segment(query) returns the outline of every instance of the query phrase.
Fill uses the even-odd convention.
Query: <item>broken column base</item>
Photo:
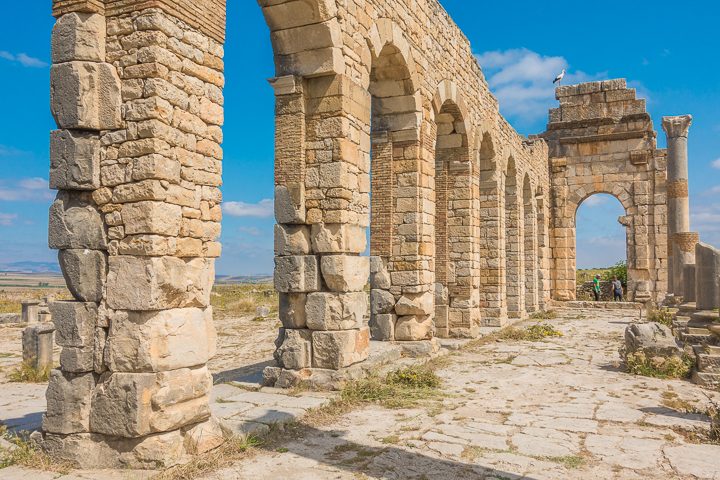
[[[366,377],[371,371],[397,360],[402,357],[402,350],[400,346],[389,342],[371,341],[369,357],[365,361],[337,370],[314,368],[306,368],[298,370],[292,370],[279,367],[266,367],[263,372],[263,385],[278,388],[293,388],[302,386],[313,390],[332,391],[341,390],[346,382],[360,379]]]
[[[77,433],[67,435],[44,433],[36,440],[43,451],[55,458],[69,463],[80,469],[152,469],[165,468],[189,462],[193,455],[205,453],[223,444],[225,438],[219,422],[214,417],[206,421],[178,430],[150,435],[139,438],[112,437],[93,433]]]

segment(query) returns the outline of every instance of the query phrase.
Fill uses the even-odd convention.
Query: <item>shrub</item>
[[[662,308],[658,309],[652,309],[648,311],[647,315],[648,321],[658,323],[664,325],[668,327],[672,327],[674,316],[670,310],[666,308]]]
[[[536,320],[550,320],[558,318],[558,315],[556,311],[552,310],[547,310],[549,311],[540,311],[533,313],[530,317],[531,319]]]
[[[390,408],[408,408],[416,406],[422,401],[438,397],[441,380],[429,366],[425,365],[407,367],[391,372],[386,376],[372,375],[363,379],[346,383],[341,393],[341,399],[346,405],[354,405],[370,403],[374,403]]]
[[[604,272],[603,276],[603,280],[609,281],[616,277],[620,280],[623,286],[627,286],[628,277],[627,270],[627,264],[624,260],[614,265]]]
[[[625,361],[626,371],[631,374],[650,377],[666,379],[671,378],[687,378],[690,374],[695,363],[693,358],[688,355],[664,357],[659,356],[651,357],[647,355],[642,351],[638,351],[624,355]]]

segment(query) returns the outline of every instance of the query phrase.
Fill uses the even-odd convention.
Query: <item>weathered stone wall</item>
[[[561,107],[550,111],[550,120],[547,131],[540,136],[548,142],[549,148],[551,179],[552,223],[550,243],[553,262],[552,290],[554,298],[561,300],[575,299],[575,278],[576,260],[575,224],[577,207],[587,198],[596,193],[607,193],[615,196],[622,204],[627,214],[618,220],[626,227],[627,236],[628,284],[628,299],[662,301],[667,290],[668,253],[666,188],[667,172],[665,151],[656,149],[656,136],[651,119],[645,109],[645,100],[635,98],[635,90],[626,88],[625,80],[608,80],[558,88],[556,93]]]
[[[223,45],[159,8],[138,8],[137,2],[106,2],[106,9],[85,14],[96,2],[57,2],[54,11],[58,18],[53,31],[53,66],[51,72],[51,106],[59,129],[51,134],[51,186],[60,191],[50,211],[49,245],[59,250],[59,260],[74,302],[56,302],[50,307],[57,327],[57,343],[63,347],[59,367],[50,378],[47,413],[43,425],[46,447],[89,466],[142,466],[176,462],[184,455],[209,447],[195,442],[198,431],[211,431],[221,439],[217,425],[210,420],[209,394],[212,383],[206,364],[215,351],[215,336],[209,299],[214,277],[214,258],[219,255],[222,122]]]

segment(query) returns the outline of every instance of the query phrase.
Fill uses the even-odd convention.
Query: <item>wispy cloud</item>
[[[227,215],[237,217],[243,217],[266,218],[274,216],[274,203],[272,199],[263,199],[256,203],[234,202],[225,202],[223,205],[223,212]]]
[[[243,226],[238,228],[239,232],[245,233],[251,236],[260,236],[261,232],[259,228],[253,227]]]
[[[553,79],[564,69],[569,70],[569,62],[562,56],[546,56],[525,48],[500,51],[490,51],[479,54],[477,58],[488,80],[489,86],[498,98],[501,110],[510,118],[529,123],[541,120],[547,116],[547,111],[555,104]],[[607,72],[591,74],[580,71],[569,71],[565,77],[563,84],[572,84],[607,78]]]
[[[26,156],[31,155],[31,152],[26,151],[10,146],[0,144],[0,157],[9,157]]]
[[[17,214],[9,214],[0,212],[0,226],[11,226],[17,218]]]
[[[594,207],[602,205],[607,203],[609,199],[605,196],[601,195],[593,195],[585,200],[582,204],[584,206],[590,207]]]
[[[707,203],[705,204],[695,204],[691,210],[691,219],[692,229],[700,233],[701,241],[712,244],[716,246],[720,246],[720,203]]]
[[[720,171],[720,158],[719,158],[711,162],[711,166],[716,169],[719,169]]]
[[[21,66],[29,68],[44,68],[48,66],[48,63],[40,59],[30,56],[25,53],[14,54],[8,51],[0,50],[0,58],[11,62],[20,64]]]
[[[23,178],[12,183],[8,180],[0,181],[0,201],[46,201],[53,198],[53,194],[49,189],[47,179],[35,177]]]

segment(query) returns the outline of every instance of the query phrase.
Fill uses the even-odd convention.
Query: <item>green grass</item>
[[[641,351],[624,355],[626,371],[634,375],[665,379],[676,378],[688,378],[695,363],[694,359],[688,355],[665,357],[650,357]]]
[[[664,325],[668,327],[672,327],[672,323],[674,319],[674,315],[666,308],[660,308],[658,309],[653,309],[648,311],[647,315],[648,321],[658,323]]]
[[[536,320],[550,320],[557,319],[559,315],[556,311],[552,310],[547,310],[549,311],[541,311],[533,313],[530,317],[531,319]]]
[[[538,341],[550,337],[561,337],[564,335],[550,324],[542,324],[538,323],[524,328],[512,327],[507,327],[497,332],[496,337],[499,340],[522,341]]]
[[[410,408],[418,406],[421,402],[435,398],[439,398],[441,381],[432,368],[426,365],[418,365],[404,368],[390,373],[386,376],[372,375],[360,380],[348,382],[341,392],[341,401],[349,405],[376,404],[389,408]]]

